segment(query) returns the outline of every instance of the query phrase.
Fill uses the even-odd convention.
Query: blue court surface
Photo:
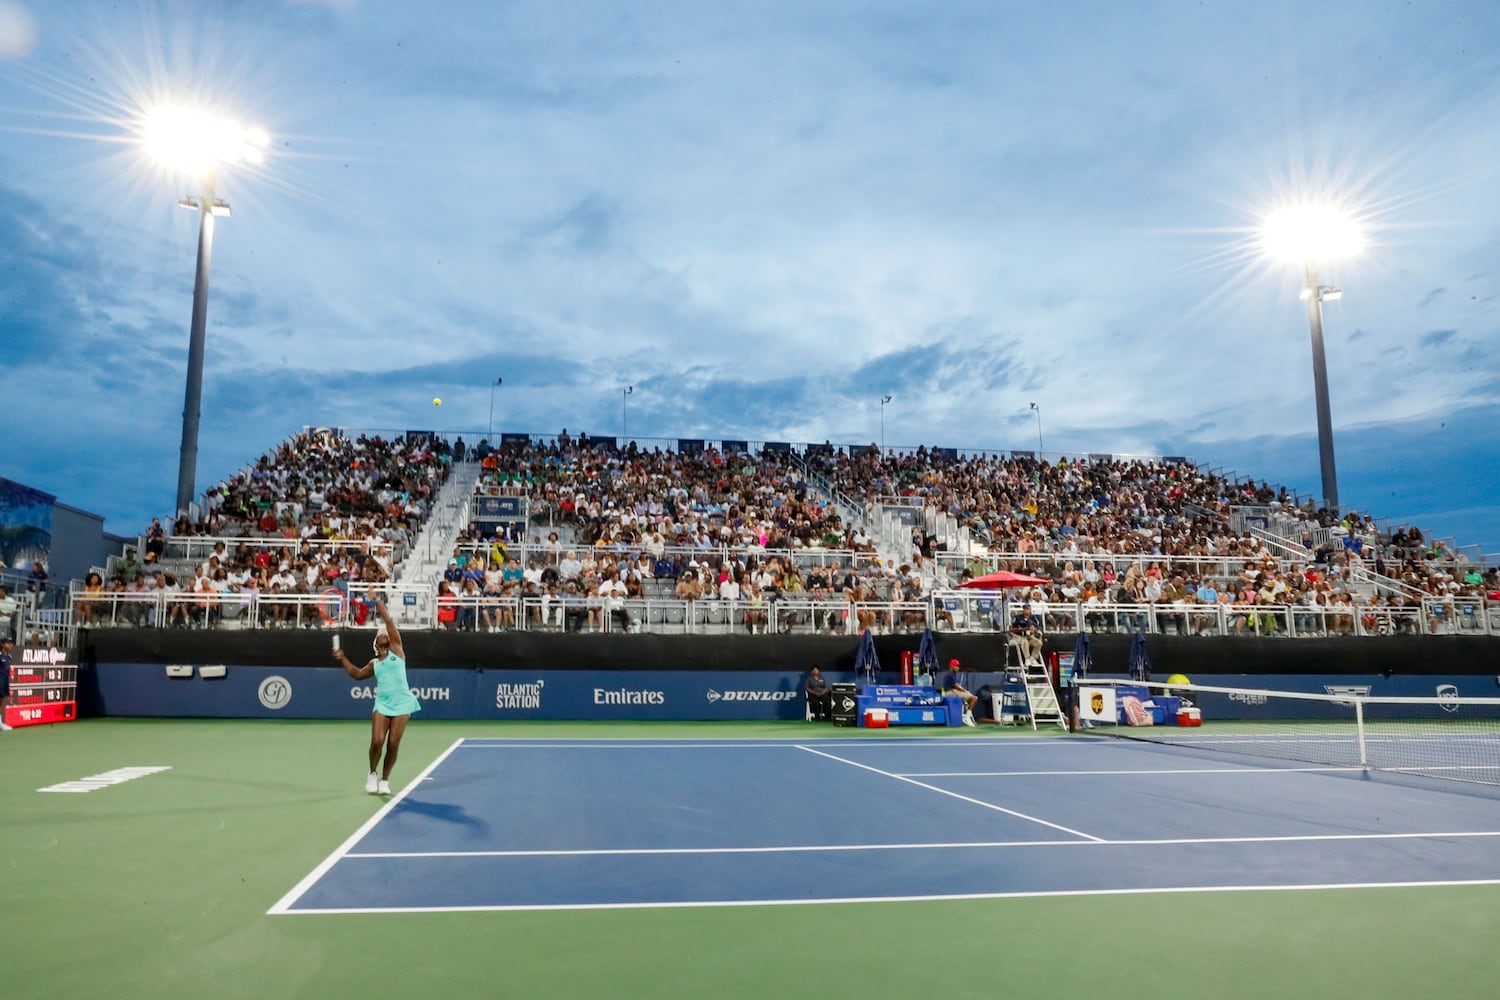
[[[1099,738],[1006,736],[965,738],[758,740],[461,740],[447,750],[269,911],[274,914],[780,904],[1044,895],[1500,882],[1500,795],[1485,786],[1369,777],[1357,769],[1308,767]]]

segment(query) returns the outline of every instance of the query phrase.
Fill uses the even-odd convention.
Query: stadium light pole
[[[269,141],[266,133],[196,110],[178,107],[164,107],[151,111],[145,118],[143,131],[146,150],[158,163],[199,181],[202,193],[179,199],[179,206],[199,212],[199,229],[176,502],[178,515],[187,510],[193,500],[201,403],[209,281],[215,218],[231,216],[229,203],[215,196],[218,166],[243,162],[257,165],[264,162],[264,151]]]
[[[486,441],[493,447],[493,415],[495,391],[503,382],[503,377],[497,377],[490,387],[490,403],[488,429]]]
[[[1322,304],[1342,297],[1342,289],[1320,283],[1319,263],[1351,256],[1363,249],[1363,237],[1355,221],[1331,206],[1304,204],[1279,210],[1267,218],[1261,238],[1265,249],[1274,259],[1303,265],[1306,281],[1298,297],[1306,303],[1310,331],[1322,490],[1325,509],[1336,515],[1340,509],[1338,493],[1324,342]]]
[[[1041,410],[1039,406],[1035,401],[1029,404],[1030,409],[1036,414],[1036,418],[1038,433],[1038,450],[1037,457],[1039,462],[1042,460],[1043,446],[1042,423],[1041,418]]]
[[[880,399],[880,428],[881,456],[884,456],[886,447],[885,440],[885,429],[884,414],[886,405],[892,401],[893,395],[887,394]]]
[[[628,443],[628,417],[626,401],[629,395],[633,394],[633,386],[627,386],[622,391],[622,435],[623,443]]]

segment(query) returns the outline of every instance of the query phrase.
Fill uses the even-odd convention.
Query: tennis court
[[[1354,767],[1308,767],[1094,738],[999,738],[988,739],[650,740],[459,740],[278,904],[272,913],[339,913],[410,910],[782,904],[1192,890],[1482,884],[1500,880],[1500,797],[1471,788],[1370,778]]]
[[[1479,785],[1384,777],[1095,738],[992,730],[931,733],[839,730],[803,723],[417,723],[409,730],[390,803],[361,793],[367,723],[101,719],[7,735],[0,778],[0,914],[12,930],[0,972],[6,997],[354,997],[400,993],[437,997],[705,997],[1047,994],[1076,987],[1120,997],[1492,996],[1495,962],[1486,949],[1500,928],[1497,792]],[[118,778],[84,794],[40,794],[39,789],[106,773]]]

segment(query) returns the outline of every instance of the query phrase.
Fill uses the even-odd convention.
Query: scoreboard
[[[53,648],[26,648],[18,650],[10,669],[10,694],[3,706],[4,723],[15,727],[71,721],[76,718],[77,663],[71,661],[67,651]]]

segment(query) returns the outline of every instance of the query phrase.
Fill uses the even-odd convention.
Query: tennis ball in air
[[[1173,686],[1184,685],[1189,685],[1190,682],[1187,676],[1180,674],[1174,674],[1168,678],[1168,684]]]
[[[438,407],[442,405],[442,402],[440,398],[433,398],[433,406]]]

